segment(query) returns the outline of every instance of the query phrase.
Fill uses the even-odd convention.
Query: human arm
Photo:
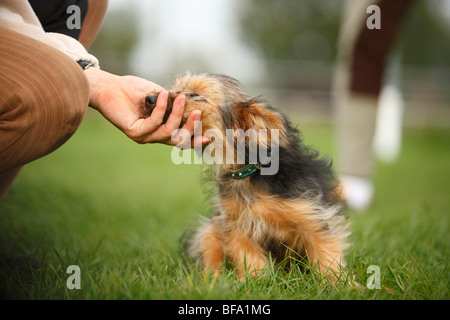
[[[84,71],[88,79],[90,86],[90,106],[99,111],[102,115],[133,140],[139,143],[148,143],[157,142],[172,145],[177,145],[179,141],[172,141],[171,138],[173,131],[179,128],[182,118],[184,107],[185,97],[181,95],[175,99],[172,111],[170,116],[166,123],[162,123],[167,106],[168,94],[162,87],[154,83],[138,77],[130,76],[118,76],[101,70],[97,68],[88,68]],[[161,91],[155,108],[150,117],[144,117],[145,108],[143,106],[145,96],[156,91]],[[188,130],[193,136],[194,132],[194,121],[199,121],[202,113],[198,110],[194,110],[189,116],[186,122],[182,128]],[[199,139],[196,143],[202,144],[206,142],[205,138],[201,136],[194,138]]]
[[[0,0],[0,27],[2,27],[17,32],[46,44],[60,51],[69,56],[72,60],[76,61],[80,60],[87,61],[96,67],[99,67],[98,59],[94,56],[88,53],[82,44],[75,39],[64,34],[49,32],[45,32],[38,18],[27,0]]]
[[[143,103],[146,95],[156,91],[164,90],[159,85],[137,77],[128,76],[120,77],[99,69],[98,61],[96,57],[88,53],[81,43],[75,39],[65,35],[57,33],[45,32],[31,6],[26,0],[0,0],[0,26],[25,35],[29,37],[42,42],[62,52],[75,61],[84,61],[94,66],[84,70],[90,86],[90,105],[96,109],[130,138],[140,143],[157,142],[176,145],[176,141],[170,141],[172,131],[179,128],[184,107],[183,96],[179,97],[176,102],[169,121],[163,125],[161,115],[165,111],[167,104],[166,96],[162,93],[154,113],[146,119],[143,118]],[[184,127],[193,135],[193,122],[199,119],[200,115],[198,111],[193,111]]]

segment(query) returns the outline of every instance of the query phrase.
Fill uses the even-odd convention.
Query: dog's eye
[[[191,92],[189,93],[185,93],[186,96],[194,101],[199,102],[206,102],[206,101],[205,97],[200,95],[196,93]]]

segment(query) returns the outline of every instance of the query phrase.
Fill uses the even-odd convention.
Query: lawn
[[[171,162],[171,148],[163,145],[139,145],[131,141],[91,109],[80,129],[65,145],[51,155],[27,165],[22,171],[6,198],[0,204],[0,293],[3,298],[34,299],[408,299],[449,299],[449,264],[450,150],[450,129],[410,128],[404,130],[404,143],[400,158],[393,164],[378,164],[376,178],[376,200],[370,210],[364,214],[346,211],[350,224],[352,247],[347,251],[348,268],[360,286],[334,285],[294,268],[289,274],[268,266],[264,277],[238,282],[234,272],[226,272],[218,279],[203,278],[184,257],[179,243],[185,231],[195,227],[201,215],[208,214],[208,205],[205,201],[212,188],[202,180],[203,165],[176,165]],[[314,145],[327,154],[333,155],[333,129],[327,125],[301,125],[307,143]],[[66,283],[71,274],[65,272],[70,265],[79,265],[81,289],[68,289]],[[367,269],[372,265],[380,267],[380,289],[369,289],[366,284],[371,274]],[[27,266],[30,257],[34,258],[32,267]]]

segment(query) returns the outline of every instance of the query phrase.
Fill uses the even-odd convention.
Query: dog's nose
[[[148,95],[150,96],[146,96],[145,101],[145,108],[148,115],[152,115],[151,114],[156,106],[156,104],[158,96],[156,95]]]
[[[154,93],[154,94],[146,96],[145,99],[145,107],[146,117],[150,117],[152,113],[156,107],[156,103],[159,95],[159,93]],[[169,93],[168,100],[166,110],[164,115],[163,122],[161,123],[166,123],[171,113],[175,97],[177,96],[170,94]]]
[[[146,99],[146,104],[150,105],[152,104],[156,104],[157,98],[157,96],[151,95],[149,96],[147,96]]]

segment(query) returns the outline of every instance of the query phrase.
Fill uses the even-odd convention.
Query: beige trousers
[[[89,103],[89,84],[83,71],[78,64],[63,53],[43,43],[16,32],[0,27],[0,199],[3,197],[22,166],[46,155],[57,149],[72,136],[81,123]],[[93,41],[98,32],[106,10],[107,1],[94,0],[89,2],[87,14],[83,22],[79,40],[87,49]]]
[[[347,0],[341,26],[335,75],[333,86],[334,105],[336,110],[337,156],[339,174],[370,178],[373,173],[373,165],[372,142],[375,131],[378,100],[382,85],[387,59],[396,41],[402,21],[413,0]],[[370,4],[379,6],[381,13],[381,29],[369,29],[366,25],[366,21],[370,15],[366,12]]]

